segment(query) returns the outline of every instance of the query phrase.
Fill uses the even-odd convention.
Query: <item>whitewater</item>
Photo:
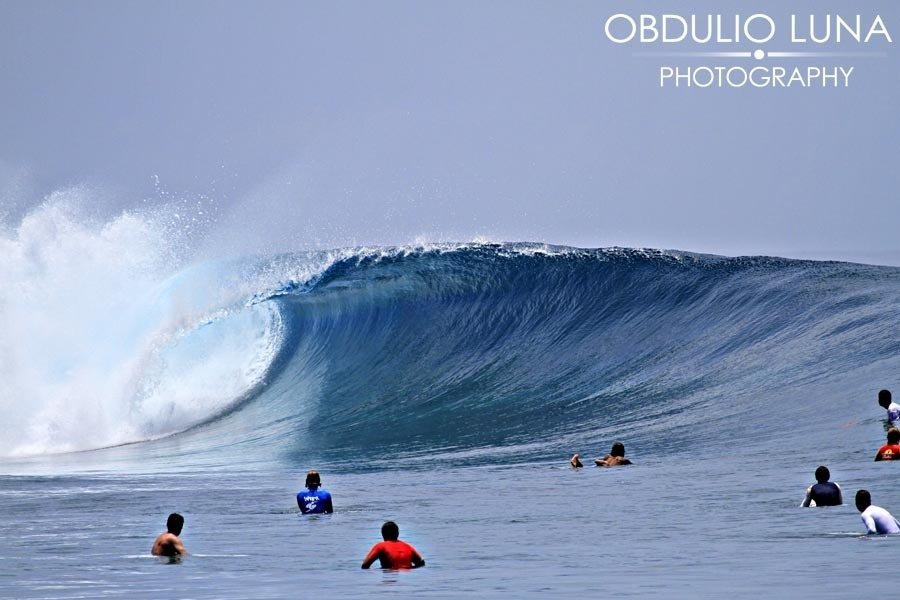
[[[443,243],[252,254],[197,252],[195,213],[145,210],[92,218],[79,203],[61,194],[0,229],[0,508],[13,529],[0,563],[0,597],[32,598],[115,596],[230,597],[292,597],[300,587],[341,597],[381,594],[420,597],[638,596],[711,597],[844,597],[882,590],[883,556],[898,540],[865,537],[851,498],[857,488],[871,489],[875,503],[900,514],[900,490],[891,485],[893,465],[871,462],[885,435],[876,391],[896,387],[900,348],[900,268],[767,257],[722,257],[675,250],[620,248],[585,249],[530,242]],[[359,573],[358,565],[386,519],[395,519],[429,564],[415,573]],[[309,468],[317,468],[335,499],[336,514],[313,520],[299,516],[293,497]],[[184,541],[193,554],[176,566],[148,557],[150,542],[176,509],[186,515]],[[797,508],[818,464],[827,464],[850,505],[814,511]],[[568,468],[569,455],[601,456],[619,439],[637,466],[617,470]]]

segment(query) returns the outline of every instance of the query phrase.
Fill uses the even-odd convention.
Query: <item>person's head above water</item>
[[[315,470],[310,470],[307,474],[305,484],[306,488],[314,489],[321,486],[321,481],[319,473]]]
[[[623,443],[618,441],[613,443],[610,451],[610,455],[616,457],[625,457],[625,448]]]
[[[828,468],[824,466],[819,466],[815,472],[815,477],[817,482],[822,483],[827,482],[830,478],[830,472]]]
[[[385,541],[397,541],[399,537],[399,527],[395,522],[391,521],[387,521],[382,525],[381,532],[382,536]]]
[[[166,524],[168,532],[177,536],[180,535],[183,528],[184,521],[184,517],[177,513],[171,513],[168,518]]]
[[[879,405],[886,409],[888,408],[892,401],[892,396],[890,391],[885,389],[881,389],[878,394],[878,401]]]
[[[871,496],[869,490],[861,489],[857,491],[855,498],[855,503],[858,511],[863,512],[872,504],[871,500]]]
[[[900,429],[891,427],[887,433],[887,443],[891,445],[895,445],[900,444]]]

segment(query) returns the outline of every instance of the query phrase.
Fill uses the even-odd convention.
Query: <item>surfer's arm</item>
[[[800,506],[801,507],[809,507],[811,503],[811,492],[812,486],[811,486],[807,488],[805,497]]]
[[[325,501],[324,504],[324,510],[323,512],[327,514],[333,513],[333,508],[332,499],[330,495],[329,495]]]
[[[186,555],[189,553],[178,536],[173,536],[174,539],[171,540],[172,548],[180,555]]]
[[[867,530],[867,534],[877,534],[877,528],[874,519],[870,516],[866,515],[862,515],[861,518]]]
[[[369,569],[372,564],[379,558],[381,551],[381,543],[374,545],[365,558],[361,565],[361,569]]]
[[[421,555],[416,551],[414,549],[412,556],[412,564],[413,568],[425,567],[425,562]]]

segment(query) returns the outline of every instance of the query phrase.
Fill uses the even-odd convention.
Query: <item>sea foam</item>
[[[5,444],[1,454],[16,455],[89,449],[159,437],[190,427],[228,408],[261,381],[279,346],[281,325],[277,310],[270,304],[246,306],[245,290],[210,266],[190,266],[183,229],[173,222],[173,210],[125,212],[98,220],[83,209],[91,201],[90,191],[75,189],[55,193],[15,225],[0,233],[0,426]]]

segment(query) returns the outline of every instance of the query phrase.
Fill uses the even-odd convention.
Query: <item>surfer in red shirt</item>
[[[878,451],[875,457],[874,461],[895,460],[900,460],[900,429],[892,428],[887,431],[887,444],[883,445]]]
[[[388,521],[382,526],[381,531],[384,541],[375,544],[365,558],[361,566],[363,569],[367,569],[378,559],[382,568],[391,569],[409,569],[425,566],[425,561],[415,548],[403,541],[399,540],[399,527],[392,521]]]

